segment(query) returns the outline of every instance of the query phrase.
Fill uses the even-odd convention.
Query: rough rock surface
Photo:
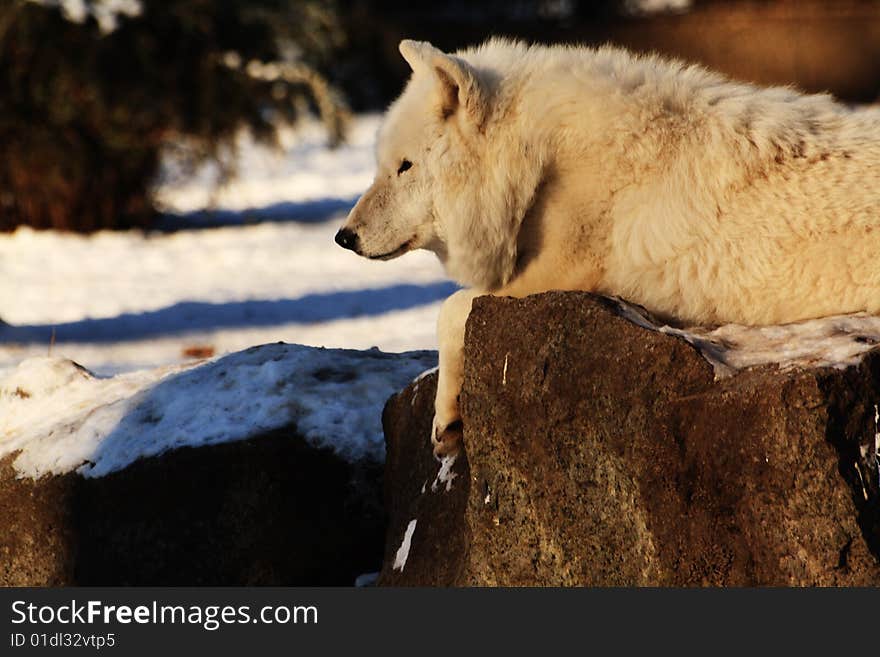
[[[389,525],[381,585],[880,585],[880,499],[875,449],[876,405],[880,403],[880,351],[869,352],[856,367],[782,370],[765,365],[716,381],[711,366],[684,340],[636,326],[618,315],[611,303],[584,293],[550,293],[518,300],[484,297],[475,301],[466,336],[466,374],[462,396],[465,448],[452,466],[451,486],[434,486],[440,465],[430,456],[429,437],[435,377],[424,378],[389,401],[384,417],[388,458],[385,478]],[[407,551],[402,538],[415,519]]]
[[[137,461],[121,471],[90,480],[72,472],[38,479],[18,478],[12,466],[13,454],[0,461],[0,586],[123,585],[351,585],[359,574],[375,570],[381,560],[385,518],[381,503],[381,465],[362,462],[353,466],[330,450],[313,447],[290,431],[281,430],[248,440],[196,448],[184,448]]]

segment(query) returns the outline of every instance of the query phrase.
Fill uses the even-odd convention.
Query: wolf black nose
[[[334,237],[337,244],[346,249],[353,250],[357,250],[358,242],[358,235],[353,231],[346,228],[341,228]]]

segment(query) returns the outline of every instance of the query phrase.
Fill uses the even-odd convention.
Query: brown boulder
[[[880,400],[880,351],[870,351],[854,367],[781,370],[771,365],[747,369],[717,381],[711,365],[684,339],[643,328],[621,317],[612,303],[584,293],[550,293],[518,300],[487,297],[476,300],[467,328],[465,381],[462,396],[464,449],[450,469],[456,477],[431,489],[441,466],[431,456],[429,437],[435,378],[425,378],[390,400],[384,415],[387,447],[386,494],[389,522],[381,585],[880,585],[880,500],[875,439],[875,406]]]
[[[381,503],[381,465],[367,462],[351,464],[328,448],[315,448],[290,430],[280,430],[246,440],[195,448],[187,447],[137,461],[122,470],[96,478],[86,478],[74,472],[37,479],[19,478],[12,464],[15,455],[0,460],[0,586],[127,585],[351,585],[359,574],[374,570],[380,562],[385,519]]]
[[[105,379],[64,358],[28,359],[0,381],[0,586],[93,585],[352,585],[360,574],[375,573],[381,563],[385,529],[382,489],[383,453],[379,415],[386,398],[436,362],[435,352],[383,353],[375,349],[363,351],[323,349],[281,343],[258,346],[210,361]]]

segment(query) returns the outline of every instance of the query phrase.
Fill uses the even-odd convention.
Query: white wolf
[[[444,302],[439,319],[440,366],[433,435],[436,453],[454,450],[462,431],[457,400],[462,380],[464,326],[474,297],[483,294],[522,296],[552,289],[583,290],[624,297],[663,317],[687,323],[773,324],[856,311],[880,312],[880,110],[850,110],[826,95],[806,95],[787,88],[762,88],[734,82],[698,67],[612,48],[543,47],[495,39],[449,56],[425,42],[402,41],[400,51],[414,72],[402,95],[390,107],[378,137],[376,179],[355,206],[335,239],[343,246],[369,258],[393,258],[418,247],[436,252],[451,277],[467,287]]]

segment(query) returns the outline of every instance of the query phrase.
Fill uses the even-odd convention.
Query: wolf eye
[[[397,171],[397,175],[400,175],[412,167],[412,163],[407,159],[403,159]]]

